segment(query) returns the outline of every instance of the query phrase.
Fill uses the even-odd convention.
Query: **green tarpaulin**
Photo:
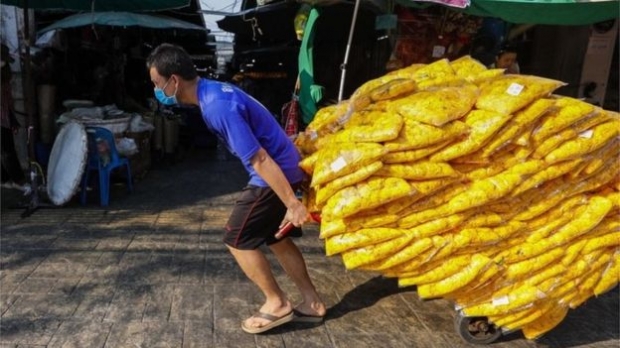
[[[94,12],[92,13],[82,13],[69,16],[62,19],[45,28],[41,29],[38,34],[53,30],[72,28],[91,25],[93,24],[107,26],[114,26],[127,27],[136,26],[157,29],[165,29],[172,28],[190,30],[206,31],[207,29],[192,23],[186,22],[173,18],[126,12]]]
[[[519,23],[558,25],[586,25],[620,17],[620,0],[614,0],[590,1],[568,0],[471,0],[471,5],[464,9],[450,8],[455,11],[460,11],[472,15],[498,18],[511,23]],[[396,0],[397,3],[403,6],[416,7],[420,8],[430,6],[429,2],[417,2],[409,0]]]
[[[26,0],[0,0],[0,4],[15,6],[23,8],[26,7],[32,9],[60,9],[78,11],[136,11],[158,11],[185,7],[190,5],[190,0]]]
[[[303,122],[307,124],[311,122],[317,110],[316,104],[320,99],[320,87],[314,84],[313,51],[313,46],[315,31],[315,24],[320,14],[315,7],[310,12],[306,23],[303,36],[298,59],[299,69],[299,78],[300,82],[299,101],[300,108],[302,115]]]

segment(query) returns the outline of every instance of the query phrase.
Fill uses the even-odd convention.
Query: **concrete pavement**
[[[240,323],[261,305],[261,296],[240,270],[221,242],[222,228],[236,196],[247,179],[241,165],[235,161],[219,160],[210,152],[194,152],[181,163],[152,171],[136,185],[134,194],[127,195],[122,186],[114,187],[109,208],[99,208],[96,194],[89,194],[89,204],[83,207],[73,201],[61,208],[41,209],[23,220],[20,216],[24,209],[10,209],[20,200],[13,193],[3,190],[1,220],[0,259],[0,348],[17,347],[147,347],[321,347],[474,347],[461,340],[453,325],[455,312],[451,303],[443,300],[420,301],[413,288],[399,289],[395,281],[371,273],[345,270],[340,258],[326,258],[316,225],[306,226],[304,237],[297,240],[305,255],[311,276],[329,308],[325,322],[319,325],[287,324],[263,335],[249,335],[240,330]],[[618,288],[570,312],[561,325],[536,341],[527,340],[519,333],[510,334],[491,346],[496,347],[620,347],[619,293]],[[299,300],[293,285],[277,267],[276,276],[295,301]]]

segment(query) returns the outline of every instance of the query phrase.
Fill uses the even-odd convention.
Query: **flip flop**
[[[258,327],[250,327],[246,326],[245,321],[241,325],[243,330],[248,333],[252,334],[256,334],[264,332],[286,323],[292,321],[294,317],[294,312],[292,311],[280,317],[266,313],[258,312],[251,317],[253,317],[266,319],[272,321],[265,325]]]
[[[319,323],[323,321],[324,317],[324,316],[311,315],[303,313],[295,309],[293,311],[294,315],[293,322],[314,323]]]

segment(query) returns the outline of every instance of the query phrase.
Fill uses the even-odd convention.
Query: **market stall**
[[[427,63],[443,58],[454,59],[467,54],[474,55],[477,48],[484,50],[488,56],[494,57],[503,41],[508,41],[537,25],[574,26],[582,26],[600,23],[613,28],[614,21],[620,17],[620,3],[614,0],[592,1],[561,0],[543,1],[487,0],[430,0],[422,1],[398,0],[385,8],[395,42],[394,47],[392,69],[407,66],[413,63]],[[483,18],[508,23],[514,28],[513,32],[496,33],[497,37],[480,37],[477,33],[482,26]],[[487,64],[491,64],[480,55],[475,57],[482,60]],[[356,3],[365,3],[361,0],[357,0]],[[343,68],[348,62],[344,60]],[[350,33],[353,35],[353,26]]]
[[[60,92],[67,92],[68,89],[48,84],[40,86],[35,86],[35,73],[33,69],[32,49],[35,41],[35,36],[32,30],[33,18],[32,9],[47,10],[51,9],[69,11],[88,11],[92,21],[95,12],[104,11],[117,11],[140,12],[174,10],[178,11],[184,8],[190,8],[193,2],[186,0],[158,0],[136,1],[131,0],[113,1],[72,1],[60,0],[56,1],[20,0],[1,0],[0,4],[20,7],[23,11],[23,27],[19,28],[20,36],[18,45],[22,54],[24,74],[23,86],[24,100],[25,126],[28,134],[24,138],[28,151],[27,158],[30,168],[33,189],[30,202],[23,216],[27,216],[41,207],[38,195],[41,180],[44,175],[42,167],[38,162],[47,160],[53,150],[50,141],[55,138],[46,137],[46,143],[41,143],[40,131],[45,131],[47,135],[51,133],[55,136],[58,129],[46,126],[59,114],[65,111],[61,103],[66,100],[75,99],[92,99],[76,93],[72,95],[51,95]],[[72,52],[66,57],[80,57],[68,65],[60,68],[56,66],[54,71],[72,70],[89,62],[101,62],[101,58],[109,58],[110,67],[106,62],[102,70],[95,67],[72,76],[79,78],[92,76],[92,72],[112,72],[112,76],[121,76],[124,63],[122,59],[112,59],[109,55],[116,53],[121,41],[118,34],[105,37],[106,41],[113,38],[111,49],[104,49],[103,54],[93,55],[88,60],[88,55],[80,55],[86,52]],[[113,87],[108,89],[108,96],[120,97],[124,99],[128,95],[122,93],[123,89],[117,84]],[[41,115],[37,115],[36,104],[36,99],[55,106],[39,108]],[[164,30],[164,37],[178,34],[179,30]],[[98,36],[91,36],[89,41],[95,45],[100,44]],[[95,26],[91,24],[92,33],[101,34],[107,30],[102,27],[99,31],[95,31]],[[77,81],[64,76],[59,80],[66,83]],[[98,106],[105,106],[108,102],[92,101]],[[93,84],[82,85],[82,91],[88,86],[87,90],[92,90]],[[125,105],[117,105],[122,109],[136,112]],[[42,115],[41,120],[46,124],[41,128],[37,117]],[[202,33],[206,35],[207,31],[203,26],[195,25],[200,28]],[[130,71],[143,71],[143,63],[139,69],[130,69]],[[118,28],[126,28],[126,23]],[[122,55],[115,55],[116,58],[122,58]],[[138,24],[130,22],[131,26]],[[65,64],[69,59],[63,59]],[[37,98],[37,91],[41,94]]]

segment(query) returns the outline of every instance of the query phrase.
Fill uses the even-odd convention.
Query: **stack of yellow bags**
[[[576,99],[554,95],[561,82],[540,77],[524,75],[504,75],[502,70],[488,69],[469,56],[450,62],[444,59],[428,65],[414,65],[364,83],[347,101],[321,109],[296,142],[304,157],[300,165],[311,177],[305,201],[310,210],[321,214],[320,236],[325,239],[327,255],[341,254],[346,269],[364,269],[397,278],[400,286],[416,285],[420,298],[449,298],[467,316],[484,316],[499,327],[510,330],[521,329],[527,338],[536,338],[561,322],[568,310],[617,286],[620,273],[620,180],[619,115]]]

